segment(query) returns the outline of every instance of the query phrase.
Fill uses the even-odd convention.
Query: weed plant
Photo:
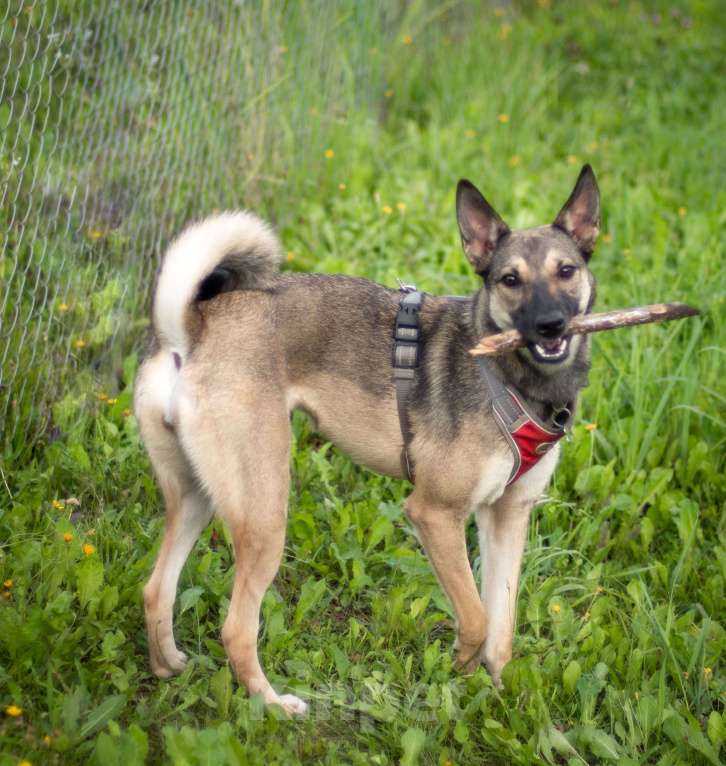
[[[277,689],[293,691],[311,702],[308,719],[289,720],[236,687],[219,637],[230,594],[233,562],[225,528],[216,520],[202,536],[181,577],[176,613],[177,641],[192,658],[180,677],[162,682],[150,674],[140,592],[155,560],[163,523],[160,500],[131,410],[133,380],[141,353],[151,269],[128,265],[143,255],[119,233],[62,246],[119,258],[112,276],[96,284],[93,259],[73,260],[72,291],[57,296],[51,325],[72,347],[73,364],[44,359],[42,334],[12,352],[35,358],[27,384],[49,394],[22,399],[25,410],[5,443],[0,498],[0,764],[277,764],[720,764],[726,752],[725,606],[726,274],[724,267],[726,93],[723,88],[726,30],[718,0],[580,3],[543,1],[492,5],[414,2],[363,22],[357,44],[339,33],[356,34],[338,7],[314,19],[323,32],[313,35],[309,16],[293,12],[282,44],[292,61],[323,61],[336,86],[322,89],[336,104],[308,96],[310,139],[267,134],[299,122],[294,89],[259,123],[255,182],[234,165],[238,123],[220,108],[192,114],[188,151],[211,145],[209,180],[174,164],[149,168],[162,185],[185,190],[166,207],[161,193],[145,213],[174,223],[204,208],[254,204],[277,223],[287,254],[286,268],[355,274],[393,285],[397,276],[433,293],[467,293],[478,287],[460,249],[453,212],[455,182],[462,175],[473,180],[512,227],[552,221],[585,161],[595,166],[602,193],[603,231],[591,265],[598,278],[598,309],[682,299],[704,309],[699,319],[595,335],[591,376],[552,486],[533,513],[520,591],[515,653],[498,691],[483,668],[466,677],[452,669],[452,612],[399,506],[410,486],[363,470],[317,436],[304,416],[294,415],[289,529],[284,564],[263,602],[261,660]],[[195,99],[185,90],[202,86],[190,71],[166,101],[170,126]],[[149,181],[125,181],[116,179],[128,195],[148,193]],[[142,9],[130,3],[116,22],[140,24]],[[63,386],[48,388],[32,376],[51,377],[57,363]],[[178,19],[156,18],[170,36]],[[260,25],[276,5],[259,3]],[[478,571],[476,536],[471,528],[471,558]],[[23,444],[24,424],[41,437]],[[282,76],[295,79],[294,65],[281,63]],[[109,176],[124,168],[122,150]]]

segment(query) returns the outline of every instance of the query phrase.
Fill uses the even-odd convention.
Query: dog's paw
[[[457,671],[466,674],[470,674],[475,672],[481,664],[479,651],[478,649],[473,652],[463,652],[460,650],[456,658],[454,666]]]
[[[158,659],[152,656],[151,661],[151,668],[153,673],[158,677],[162,679],[168,679],[183,672],[187,662],[187,654],[175,648],[171,651],[162,652]]]
[[[504,666],[511,660],[512,654],[510,647],[505,647],[505,649],[500,651],[495,651],[491,647],[484,649],[481,654],[481,659],[490,674],[493,684],[498,689],[503,689],[502,674]]]
[[[282,695],[279,695],[275,703],[281,707],[289,717],[305,715],[308,710],[308,705],[303,700],[292,694],[286,694]]]
[[[152,660],[150,664],[151,665],[151,669],[154,675],[161,679],[168,679],[174,676],[176,674],[172,671],[165,665]]]
[[[484,644],[484,640],[480,643],[465,643],[457,636],[454,644],[454,648],[456,655],[454,666],[457,671],[468,674],[476,671],[482,662],[482,655]]]
[[[186,666],[188,658],[185,653],[175,648],[172,652],[165,653],[164,658],[167,665],[173,674],[180,674]]]

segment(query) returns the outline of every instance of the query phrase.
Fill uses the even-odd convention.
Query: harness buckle
[[[416,292],[417,290],[416,286],[412,284],[408,284],[403,282],[400,278],[396,277],[396,281],[399,286],[399,290],[407,294],[409,293]]]
[[[572,417],[572,412],[566,407],[562,407],[554,412],[552,416],[552,420],[556,427],[563,430],[566,428]]]
[[[398,341],[394,347],[394,354],[393,363],[394,369],[402,368],[405,369],[412,369],[416,368],[418,364],[419,350],[417,342],[412,342]]]

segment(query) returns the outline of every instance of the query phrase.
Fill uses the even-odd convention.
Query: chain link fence
[[[124,0],[8,0],[0,14],[0,417],[2,450],[8,463],[57,436],[52,407],[86,375],[108,378],[146,327],[148,293],[165,243],[184,222],[213,210],[241,206],[256,207],[282,223],[286,202],[314,187],[330,127],[362,108],[372,115],[385,82],[385,57],[380,55],[409,10],[406,3],[309,0],[302,4],[271,1],[139,2]]]

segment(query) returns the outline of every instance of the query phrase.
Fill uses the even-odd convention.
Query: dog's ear
[[[489,267],[492,254],[499,240],[510,231],[508,227],[475,186],[467,180],[463,179],[457,184],[456,203],[457,218],[464,252],[478,274],[484,275]]]
[[[586,164],[582,169],[572,193],[555,220],[553,225],[567,233],[579,247],[584,257],[588,259],[592,252],[600,229],[600,214],[599,191],[595,176],[590,165]]]

